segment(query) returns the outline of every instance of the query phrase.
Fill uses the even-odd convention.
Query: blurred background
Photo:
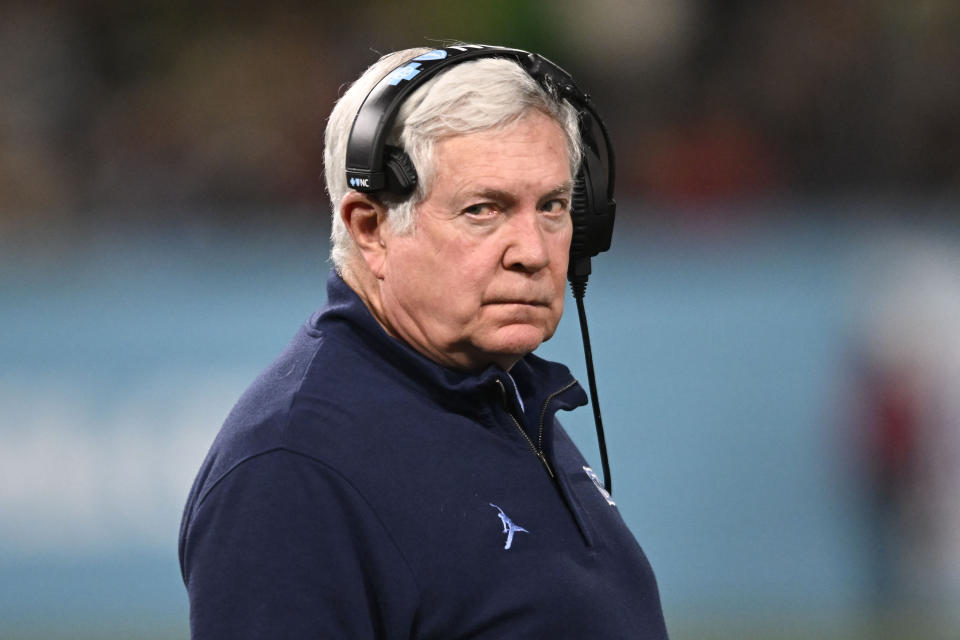
[[[618,504],[658,574],[669,629],[673,638],[954,638],[960,635],[960,84],[960,4],[949,0],[728,0],[405,2],[0,0],[0,638],[187,638],[187,603],[177,564],[178,523],[189,485],[218,427],[239,393],[324,299],[329,208],[321,181],[325,116],[344,87],[383,52],[456,40],[502,44],[540,51],[572,72],[606,115],[618,152],[618,226],[612,251],[595,260],[587,303]],[[540,354],[564,361],[585,380],[576,318],[570,314]],[[589,460],[600,467],[589,408],[564,420]]]

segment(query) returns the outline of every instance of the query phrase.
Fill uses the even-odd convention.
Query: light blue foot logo
[[[504,550],[510,550],[513,541],[514,533],[519,532],[530,532],[526,529],[515,524],[511,520],[500,507],[492,503],[488,503],[493,507],[497,509],[499,513],[499,517],[503,525],[503,533],[507,534]]]

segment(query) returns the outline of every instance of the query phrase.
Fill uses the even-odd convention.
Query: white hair
[[[581,158],[581,145],[576,108],[547,91],[516,62],[502,58],[481,58],[456,65],[434,77],[412,94],[401,107],[387,142],[400,147],[409,155],[417,172],[418,182],[413,194],[399,202],[387,195],[377,196],[388,208],[387,219],[395,233],[407,233],[413,229],[415,208],[428,195],[434,172],[434,148],[442,138],[506,127],[532,110],[541,111],[556,121],[565,133],[572,176],[576,174]],[[394,68],[430,50],[418,47],[388,54],[369,67],[338,101],[331,113],[326,128],[324,158],[326,184],[332,207],[331,260],[337,269],[341,270],[355,250],[355,245],[339,214],[340,201],[350,191],[346,179],[346,145],[354,119],[364,99],[374,86]]]

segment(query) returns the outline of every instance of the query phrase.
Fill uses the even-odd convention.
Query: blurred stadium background
[[[235,398],[324,297],[329,212],[320,178],[324,119],[343,86],[384,51],[454,40],[497,43],[540,51],[570,70],[606,114],[618,149],[619,224],[613,250],[597,260],[587,301],[618,502],[658,573],[669,628],[674,638],[954,638],[960,636],[960,228],[960,4],[949,0],[740,0],[391,2],[8,0],[0,2],[0,638],[186,638],[187,604],[177,565],[177,531],[184,498],[205,450]],[[542,354],[565,361],[584,378],[576,318],[568,316]],[[590,460],[598,457],[589,409],[572,413],[565,422]]]

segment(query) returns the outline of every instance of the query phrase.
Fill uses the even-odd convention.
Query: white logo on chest
[[[499,517],[503,525],[502,533],[507,535],[504,549],[509,550],[512,545],[514,534],[517,532],[525,532],[529,533],[529,531],[522,527],[515,524],[505,513],[500,507],[492,503],[488,503],[493,507],[497,509],[499,513]]]

